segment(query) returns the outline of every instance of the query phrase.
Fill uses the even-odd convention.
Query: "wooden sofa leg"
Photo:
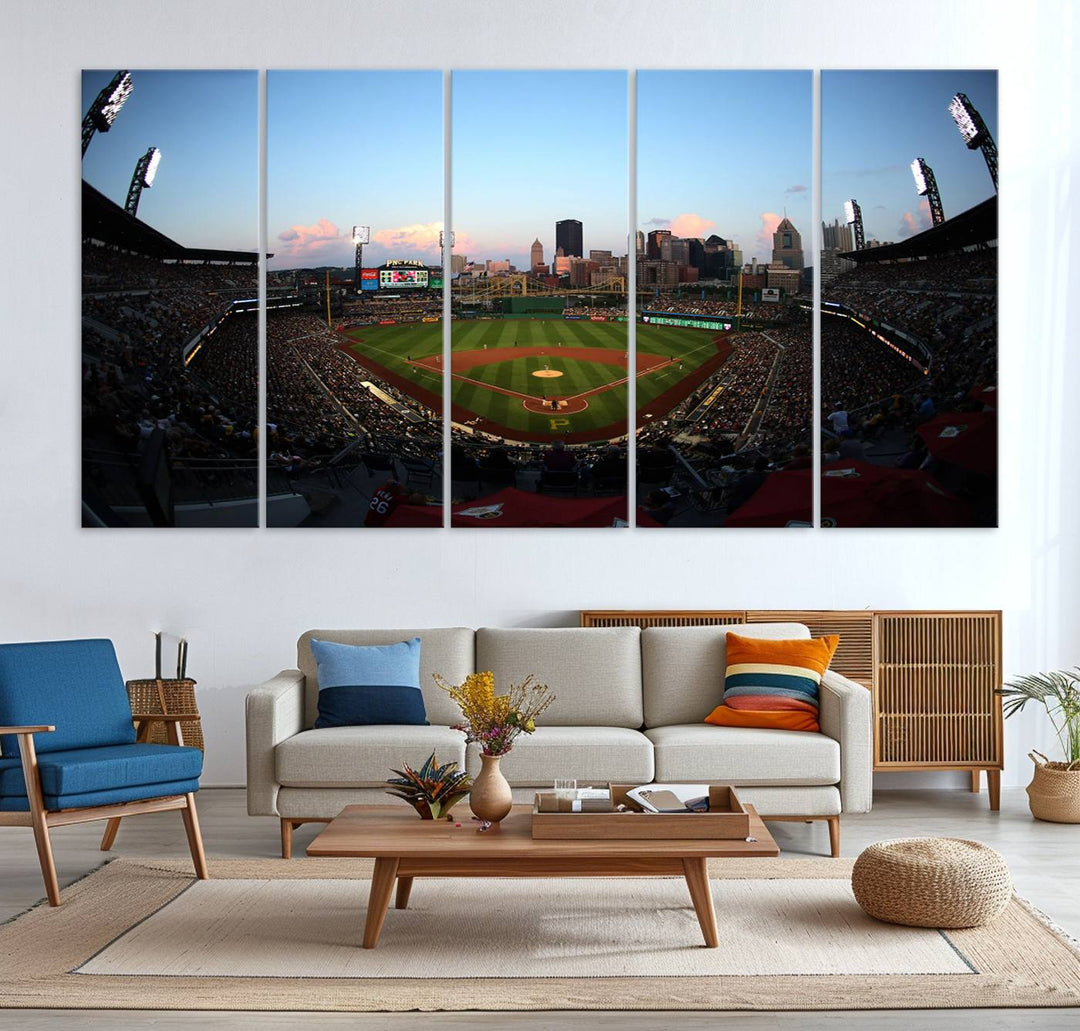
[[[185,795],[187,804],[185,808],[181,810],[196,876],[201,880],[209,879],[209,874],[205,857],[193,792]]]
[[[832,857],[837,859],[840,855],[840,820],[839,816],[833,816],[827,818],[829,829],[830,848]]]
[[[294,825],[290,819],[283,818],[280,820],[281,838],[281,854],[283,859],[288,860],[292,858],[292,840]]]
[[[121,818],[112,818],[108,820],[105,831],[103,835],[100,847],[100,851],[108,851],[112,849],[118,832],[121,821]]]

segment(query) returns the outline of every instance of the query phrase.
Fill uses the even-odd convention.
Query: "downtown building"
[[[773,247],[771,267],[779,264],[788,269],[800,271],[804,268],[804,259],[801,236],[789,219],[785,216],[778,225],[773,235]]]
[[[583,234],[581,221],[574,219],[566,219],[555,222],[555,244],[557,254],[560,250],[565,257],[583,258]]]

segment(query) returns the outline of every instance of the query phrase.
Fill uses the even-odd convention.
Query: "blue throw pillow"
[[[317,728],[382,724],[428,725],[419,679],[421,641],[418,637],[398,644],[379,646],[356,646],[312,639],[311,648],[317,663],[319,687]]]

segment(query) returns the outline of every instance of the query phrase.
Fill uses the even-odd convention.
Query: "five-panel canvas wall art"
[[[258,527],[290,528],[711,527],[988,527],[997,526],[997,74],[990,70],[820,72],[819,166],[815,168],[815,75],[808,71],[267,71],[263,127],[256,71],[85,71],[82,84],[82,508],[85,527]]]

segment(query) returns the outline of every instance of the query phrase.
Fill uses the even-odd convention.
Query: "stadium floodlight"
[[[865,240],[861,208],[856,199],[850,199],[844,203],[846,224],[851,224],[854,228],[855,250],[864,250]]]
[[[922,157],[918,157],[911,163],[911,169],[913,174],[918,195],[926,197],[930,208],[931,217],[933,227],[941,224],[945,221],[940,195],[933,170]]]
[[[956,93],[950,102],[948,109],[956,125],[967,148],[971,150],[981,149],[994,185],[995,193],[998,189],[997,148],[994,140],[980,113],[964,93]]]
[[[355,248],[354,286],[356,291],[360,293],[362,286],[363,246],[370,243],[370,226],[353,225],[352,238]]]
[[[133,82],[130,72],[124,70],[116,73],[110,83],[100,91],[84,117],[82,125],[82,153],[85,154],[91,140],[96,132],[108,132],[120,111],[133,91]]]
[[[155,147],[151,147],[139,158],[133,174],[125,204],[125,212],[136,218],[141,195],[142,189],[152,187],[161,158],[161,151]]]

